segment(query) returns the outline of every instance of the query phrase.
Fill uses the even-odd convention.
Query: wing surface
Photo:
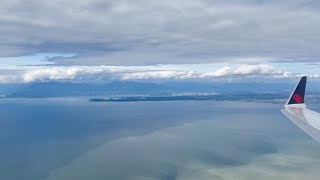
[[[287,102],[281,110],[281,112],[285,115],[294,123],[306,133],[318,142],[320,143],[320,113],[311,110],[307,108],[304,102],[305,92],[307,80],[307,76],[303,76],[300,80],[296,87],[291,94]]]

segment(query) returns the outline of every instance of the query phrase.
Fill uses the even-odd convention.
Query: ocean
[[[212,179],[237,179],[241,180],[256,179],[317,179],[320,175],[320,145],[304,133],[280,112],[281,104],[232,101],[173,101],[139,102],[91,102],[86,98],[44,98],[34,99],[2,98],[0,102],[0,179],[15,180],[68,180],[72,179],[83,180],[139,180]],[[319,111],[320,107],[314,104],[310,107]]]

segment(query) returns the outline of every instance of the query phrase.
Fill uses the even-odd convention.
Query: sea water
[[[83,180],[112,180],[157,179],[161,180],[184,179],[277,179],[317,179],[320,174],[320,145],[306,135],[280,112],[281,104],[228,101],[191,101],[135,102],[91,102],[86,98],[45,98],[43,99],[0,99],[0,179],[21,180],[68,180],[72,179]]]

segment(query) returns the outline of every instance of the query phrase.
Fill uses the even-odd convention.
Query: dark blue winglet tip
[[[307,76],[302,76],[304,77],[301,77],[300,81],[296,87],[296,88],[292,94],[292,95],[288,103],[288,105],[293,104],[303,104],[304,102],[305,92],[307,80]]]

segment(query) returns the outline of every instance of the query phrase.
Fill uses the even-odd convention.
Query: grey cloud
[[[131,1],[125,0],[113,1],[89,0],[73,1],[69,0],[39,1],[33,0],[28,2],[16,0],[2,2],[0,10],[0,46],[13,47],[1,52],[0,56],[11,56],[31,53],[48,52],[78,53],[77,58],[56,58],[51,60],[61,65],[135,65],[160,64],[225,62],[225,57],[276,57],[275,61],[280,62],[290,59],[299,59],[304,62],[309,62],[309,57],[316,58],[320,56],[318,49],[320,40],[318,33],[320,26],[319,2],[310,0],[275,1],[253,0],[211,1],[207,0],[193,1],[189,0],[185,1],[179,0],[149,1],[145,0]],[[230,62],[235,62],[229,58]]]

